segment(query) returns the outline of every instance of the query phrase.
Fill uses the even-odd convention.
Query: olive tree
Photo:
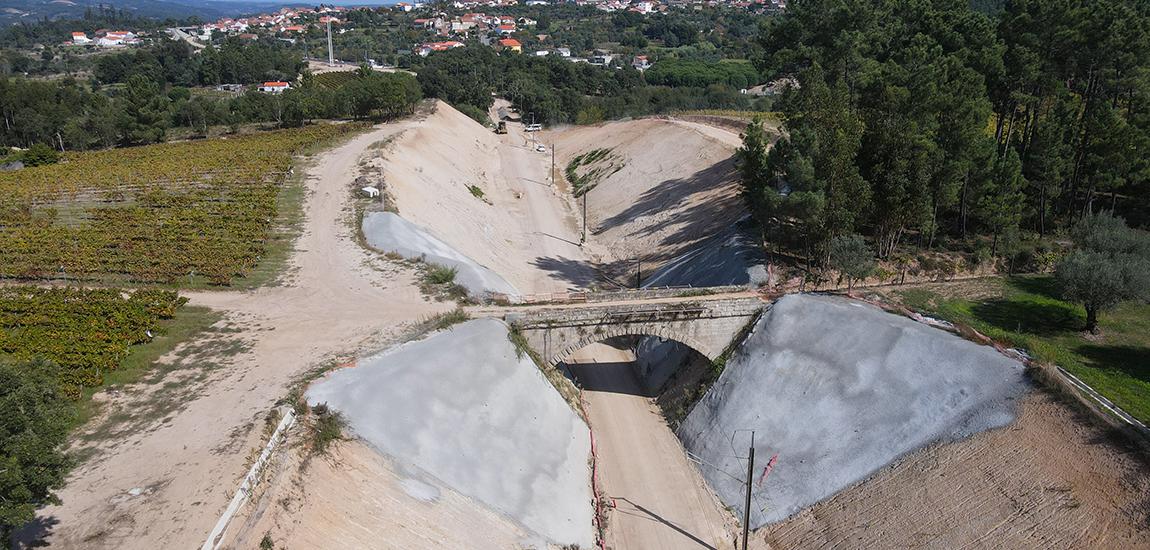
[[[833,237],[829,245],[831,267],[839,271],[848,280],[848,294],[853,291],[853,282],[857,279],[862,279],[868,276],[875,268],[874,257],[862,236],[855,234]]]
[[[1101,312],[1111,309],[1124,301],[1139,299],[1150,299],[1150,240],[1145,233],[1128,228],[1122,219],[1104,213],[1086,217],[1077,224],[1073,232],[1077,247],[1056,266],[1056,278],[1066,299],[1082,304],[1086,311],[1086,331],[1098,333],[1098,317]]]

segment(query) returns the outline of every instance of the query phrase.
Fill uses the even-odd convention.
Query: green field
[[[916,310],[955,322],[967,324],[996,340],[1025,349],[1039,361],[1057,364],[1078,377],[1133,416],[1145,422],[1150,422],[1150,305],[1136,302],[1126,303],[1102,315],[1100,321],[1101,335],[1095,337],[1084,333],[1085,310],[1080,306],[1059,300],[1055,280],[1050,276],[981,280],[977,285],[960,285],[950,288],[934,285],[930,287],[895,291],[903,303]]]

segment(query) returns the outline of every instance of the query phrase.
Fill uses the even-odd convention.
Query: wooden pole
[[[754,458],[755,454],[754,441],[754,433],[752,430],[751,444],[749,451],[749,458],[746,483],[745,505],[743,523],[743,550],[748,550],[749,532],[749,526],[751,503],[753,474],[754,470]]]

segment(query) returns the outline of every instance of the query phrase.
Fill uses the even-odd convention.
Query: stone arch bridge
[[[712,360],[718,359],[745,327],[758,316],[767,304],[753,292],[662,298],[639,297],[620,301],[511,308],[504,311],[503,319],[523,335],[528,343],[551,366],[558,365],[579,349],[593,343],[621,336],[655,336],[676,341],[688,346]]]

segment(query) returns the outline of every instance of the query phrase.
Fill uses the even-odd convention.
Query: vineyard
[[[329,89],[336,90],[341,88],[348,83],[358,78],[359,74],[355,71],[334,71],[332,72],[318,74],[313,76],[315,83]]]
[[[276,217],[276,198],[291,170],[293,157],[305,148],[359,128],[346,125],[325,125],[229,138],[70,154],[60,164],[0,173],[0,278],[31,280],[45,279],[150,283],[208,283],[222,286],[250,271],[261,258]]]
[[[139,290],[129,293],[108,289],[86,290],[67,288],[0,287],[0,357],[20,361],[43,357],[59,365],[62,386],[71,397],[78,398],[85,387],[95,387],[103,382],[104,373],[117,368],[128,355],[130,346],[146,342],[159,332],[161,319],[170,319],[186,300],[173,291],[159,290]]]

